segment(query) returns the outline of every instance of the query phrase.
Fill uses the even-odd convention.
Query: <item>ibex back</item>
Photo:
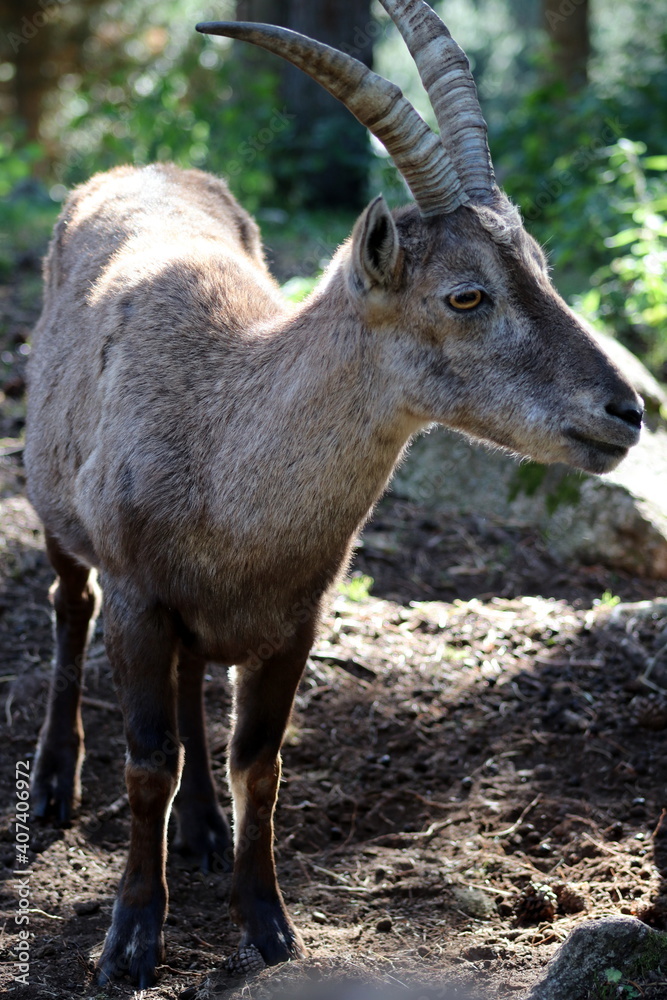
[[[131,830],[129,856],[97,974],[102,981],[127,973],[143,987],[151,983],[162,953],[167,818],[174,798],[181,846],[207,864],[233,862],[231,907],[245,947],[255,946],[268,964],[303,954],[303,945],[280,896],[273,858],[273,814],[280,774],[279,747],[315,633],[323,597],[347,564],[351,543],[412,435],[433,421],[542,462],[564,462],[597,473],[613,468],[639,436],[642,402],[550,285],[544,256],[494,181],[484,124],[465,57],[432,10],[420,0],[381,0],[408,42],[434,106],[443,139],[431,132],[397,89],[349,57],[283,29],[236,23],[199,26],[264,45],[307,69],[382,139],[412,191],[417,204],[391,213],[380,196],[367,207],[314,294],[298,308],[285,303],[264,262],[257,228],[219,179],[165,165],[120,169],[96,177],[71,195],[56,229],[46,267],[46,301],[34,338],[26,455],[31,498],[45,525],[48,553],[59,578],[54,591],[57,643],[55,673],[34,772],[34,811],[67,821],[79,797],[83,739],[80,709],[81,662],[97,602],[91,569],[98,568],[104,595],[105,639],[125,718]],[[234,845],[216,799],[205,743],[201,683],[207,659],[234,666],[234,722],[228,765],[234,804]]]

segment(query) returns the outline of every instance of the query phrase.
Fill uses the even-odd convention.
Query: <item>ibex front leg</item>
[[[136,609],[127,596],[113,590],[105,579],[105,638],[124,715],[127,743],[126,779],[131,815],[129,854],[97,973],[99,984],[127,974],[142,989],[153,985],[156,965],[163,960],[163,927],[168,897],[165,871],[167,818],[180,780],[183,752],[177,733],[177,642],[168,613],[160,607]]]
[[[235,722],[229,753],[229,777],[234,803],[234,828],[235,856],[230,908],[232,917],[242,930],[241,947],[252,945],[258,948],[267,964],[272,965],[306,954],[302,939],[288,916],[277,882],[273,852],[273,816],[281,771],[280,748],[296,691],[313,637],[312,629],[308,627],[284,650],[259,663],[237,666],[234,696]]]

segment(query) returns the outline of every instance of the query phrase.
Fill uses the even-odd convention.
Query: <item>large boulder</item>
[[[587,1000],[592,997],[626,997],[639,995],[636,989],[630,992],[636,980],[667,964],[667,934],[650,928],[633,917],[607,917],[582,923],[573,930],[551,960],[544,977],[533,987],[526,1000]]]
[[[651,578],[667,578],[667,393],[635,356],[611,338],[596,331],[595,336],[643,396],[647,415],[640,442],[615,471],[602,477],[576,472],[564,465],[544,466],[529,462],[520,463],[502,453],[471,443],[460,435],[438,428],[416,440],[391,486],[395,494],[418,503],[454,513],[474,513],[514,524],[533,525],[542,531],[552,552],[560,558],[604,565]]]

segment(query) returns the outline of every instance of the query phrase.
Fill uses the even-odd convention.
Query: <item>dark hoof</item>
[[[79,778],[81,763],[78,754],[73,754],[66,751],[55,754],[40,751],[37,757],[31,785],[31,802],[33,816],[39,820],[53,819],[58,826],[70,826],[73,810],[78,806],[80,797]]]
[[[106,938],[103,951],[96,968],[95,982],[102,987],[112,981],[128,977],[140,990],[150,988],[156,981],[156,966],[164,962],[164,943],[162,931],[162,919],[156,917],[155,910],[148,907],[136,910],[121,906],[117,903],[114,909],[113,921]]]
[[[189,810],[185,805],[181,807],[181,811],[176,810],[178,829],[178,833],[173,846],[176,851],[185,857],[193,859],[194,863],[205,873],[227,873],[232,871],[234,854],[230,830],[224,815],[217,805],[200,813],[195,809]]]
[[[244,931],[238,955],[253,947],[258,950],[267,966],[277,965],[288,961],[307,957],[307,952],[301,936],[281,906],[255,902],[252,927]]]
[[[31,798],[34,803],[32,812],[35,818],[42,821],[53,820],[58,827],[67,827],[71,826],[73,808],[70,798],[51,791],[47,792],[34,786]]]

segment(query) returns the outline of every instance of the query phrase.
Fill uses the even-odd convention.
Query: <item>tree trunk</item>
[[[49,97],[64,74],[78,71],[81,67],[83,42],[90,36],[89,17],[98,5],[98,0],[75,0],[64,17],[63,0],[5,0],[0,6],[0,63],[13,64],[14,72],[5,83],[0,84],[0,114],[16,120],[21,124],[27,139],[40,142],[46,157],[33,168],[36,173],[47,175],[59,151],[56,143],[49,143],[41,133],[40,128]]]
[[[575,92],[587,84],[587,68],[590,51],[589,10],[589,0],[542,0],[544,25],[551,41],[555,68],[558,77],[571,92]]]
[[[25,127],[27,138],[34,141],[38,138],[40,121],[45,97],[55,82],[53,74],[47,77],[45,70],[53,54],[53,32],[49,25],[58,16],[48,9],[44,10],[36,0],[5,0],[0,15],[3,42],[1,56],[14,64],[14,74],[8,89],[10,94],[9,113],[19,119]]]
[[[281,94],[288,114],[295,116],[292,127],[265,151],[282,198],[311,207],[343,207],[358,210],[366,199],[366,184],[371,155],[368,133],[340,103],[302,72],[284,62],[279,68]],[[370,67],[372,61],[372,48],[378,29],[370,14],[370,0],[237,0],[238,20],[262,21],[288,27],[347,52]]]

